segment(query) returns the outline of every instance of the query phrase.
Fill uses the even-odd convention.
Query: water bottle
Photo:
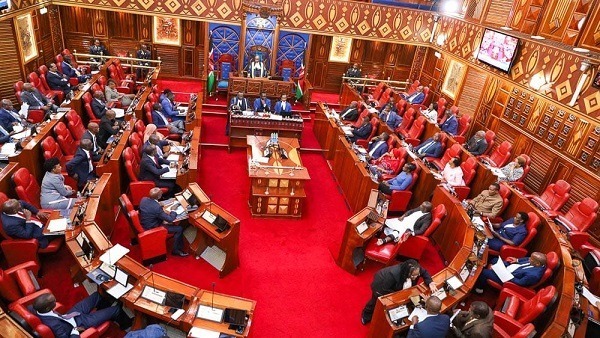
[[[487,241],[488,243],[487,237],[484,242],[481,246],[478,253],[478,258],[480,259],[482,258],[487,246]]]

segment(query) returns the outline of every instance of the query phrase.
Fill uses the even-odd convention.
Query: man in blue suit
[[[372,138],[368,145],[368,160],[374,160],[378,159],[388,151],[388,146],[387,142],[389,139],[389,135],[385,132],[380,135]]]
[[[425,95],[423,91],[423,86],[419,86],[414,93],[404,98],[411,104],[420,104],[424,101],[425,97]]]
[[[427,312],[427,317],[423,320],[421,322],[417,316],[410,318],[412,324],[408,332],[407,338],[418,338],[441,337],[445,337],[449,330],[450,324],[450,319],[448,315],[440,314],[442,303],[440,299],[435,296],[430,296],[425,303],[425,309]]]
[[[71,160],[65,164],[68,174],[76,180],[77,180],[78,189],[82,189],[88,181],[96,178],[93,163],[93,143],[88,139],[81,139],[80,145],[77,149],[75,154]]]
[[[170,197],[175,190],[176,184],[174,179],[162,179],[160,175],[169,172],[169,167],[162,167],[163,163],[169,166],[170,162],[158,156],[157,155],[156,145],[151,144],[144,147],[140,162],[140,167],[138,177],[139,181],[150,181],[154,182],[156,187],[161,187],[168,188],[170,193],[165,197]]]
[[[540,281],[546,269],[546,255],[539,252],[535,252],[529,257],[518,258],[508,257],[503,263],[512,274],[515,277],[509,281],[520,286],[526,287],[534,285]],[[494,271],[493,269],[484,269],[480,275],[475,285],[475,292],[479,294],[483,293],[483,287],[487,285],[487,281],[490,280],[502,285],[503,283]],[[491,264],[496,264],[498,257],[492,261]]]
[[[106,105],[106,102],[105,97],[103,92],[98,90],[94,92],[93,97],[95,98],[91,101],[91,105],[92,111],[93,113],[96,118],[101,119],[109,109]]]
[[[171,121],[163,114],[161,104],[155,102],[152,107],[153,109],[151,113],[152,117],[152,123],[159,127],[167,127],[170,133],[183,134],[185,131],[185,125],[184,121],[180,120],[175,120]]]
[[[43,324],[50,328],[56,338],[75,338],[80,336],[80,332],[82,332],[89,328],[97,327],[107,321],[115,321],[119,323],[121,329],[125,329],[131,325],[132,320],[121,310],[120,306],[110,306],[111,301],[102,298],[97,291],[75,305],[64,314],[60,314],[54,311],[56,304],[56,297],[51,293],[45,293],[37,297],[34,301],[33,306],[29,309],[35,311]]]
[[[240,114],[242,111],[246,111],[249,110],[249,106],[248,101],[245,97],[244,99],[244,95],[242,92],[238,92],[236,97],[235,97],[230,100],[230,104],[229,106],[230,110],[239,112]]]
[[[499,252],[503,245],[519,246],[524,241],[528,233],[527,229],[525,225],[529,218],[528,214],[525,212],[517,212],[515,216],[507,220],[500,224],[493,224],[494,229],[491,233],[492,237],[489,239],[488,244],[489,248]]]
[[[271,110],[271,102],[267,97],[266,93],[262,92],[259,98],[255,99],[254,104],[253,104],[255,112],[270,112]]]
[[[396,112],[392,110],[392,106],[389,104],[387,104],[379,115],[380,120],[388,125],[392,130],[396,129],[403,119]]]
[[[152,188],[149,193],[149,197],[143,197],[139,205],[140,217],[140,223],[145,230],[149,230],[161,226],[168,230],[168,232],[174,234],[174,245],[172,254],[184,257],[189,255],[183,251],[184,247],[183,238],[183,226],[173,224],[177,217],[177,213],[170,209],[166,212],[160,204],[159,200],[162,196],[162,191],[158,188]]]
[[[15,199],[8,199],[2,206],[2,213],[1,217],[3,229],[8,236],[21,239],[37,239],[40,248],[46,248],[48,245],[48,238],[42,234],[42,223],[36,219],[32,219],[32,215],[44,220],[48,218],[48,214],[44,212],[40,212],[36,207],[24,201],[20,201]]]
[[[23,119],[14,109],[11,101],[7,99],[3,99],[1,104],[0,113],[0,124],[8,133],[12,132],[15,125],[24,125],[27,123]]]
[[[446,120],[440,125],[440,129],[448,134],[453,136],[457,134],[458,130],[458,121],[456,115],[452,113],[451,109],[447,109],[445,113],[446,117]]]
[[[412,182],[412,172],[416,169],[416,165],[412,163],[408,163],[404,165],[402,172],[394,178],[387,181],[384,181],[379,184],[379,190],[385,194],[390,195],[396,190],[400,191],[404,191],[409,187]]]
[[[426,140],[416,147],[415,146],[414,151],[419,158],[427,157],[431,157],[440,158],[443,153],[443,148],[439,138],[441,138],[439,133],[435,133],[432,137]]]
[[[174,93],[170,90],[166,89],[160,97],[163,115],[164,114],[172,120],[185,120],[186,117],[178,116],[179,112],[177,109],[178,105],[174,103]]]
[[[362,125],[357,128],[353,126],[352,127],[352,134],[354,134],[350,137],[350,141],[353,143],[360,139],[367,139],[371,133],[372,131],[372,126],[370,122],[370,118],[368,114],[364,119],[362,123]]]
[[[282,93],[280,101],[277,102],[274,109],[275,113],[284,117],[291,117],[291,105],[287,100],[287,95]]]
[[[46,75],[46,80],[48,85],[52,90],[63,91],[66,98],[72,95],[72,90],[70,85],[68,76],[59,73],[57,67],[54,63],[50,63],[48,68],[48,72]]]
[[[69,78],[73,78],[73,77],[77,78],[79,83],[86,82],[91,76],[91,74],[81,74],[81,73],[78,69],[74,68],[71,64],[71,57],[67,55],[66,54],[63,58],[63,62],[61,63],[61,67],[62,73],[68,77]]]

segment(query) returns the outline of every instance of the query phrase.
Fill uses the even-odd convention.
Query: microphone
[[[212,294],[211,305],[211,309],[214,309],[214,299],[215,287],[216,283],[214,282],[212,282]]]
[[[156,290],[154,280],[153,264],[150,264],[149,267],[149,269],[151,273],[151,278],[150,276],[151,281],[152,293],[154,294]],[[157,312],[159,303],[154,302],[156,303],[156,307],[155,312]]]

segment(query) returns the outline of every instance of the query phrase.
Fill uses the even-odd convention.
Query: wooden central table
[[[279,138],[279,145],[287,154],[287,159],[275,150],[265,163],[261,163],[252,160],[262,156],[270,137],[264,136],[247,136],[247,155],[251,185],[249,202],[253,216],[275,216],[300,218],[302,213],[302,207],[306,196],[303,184],[310,179],[307,169],[303,167],[299,152],[300,146],[298,140],[294,138]]]

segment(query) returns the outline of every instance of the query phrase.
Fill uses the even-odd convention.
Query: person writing
[[[425,304],[426,316],[421,322],[416,315],[409,319],[412,323],[408,332],[407,338],[417,338],[424,337],[422,338],[437,337],[445,337],[449,331],[450,319],[448,315],[442,314],[440,313],[442,306],[441,300],[436,296],[431,296],[426,299]]]
[[[503,245],[519,246],[524,241],[528,233],[526,226],[525,226],[529,218],[528,214],[525,212],[517,212],[513,218],[508,219],[500,224],[493,224],[493,229],[488,236],[489,239],[488,244],[489,248],[495,251],[500,251]]]

